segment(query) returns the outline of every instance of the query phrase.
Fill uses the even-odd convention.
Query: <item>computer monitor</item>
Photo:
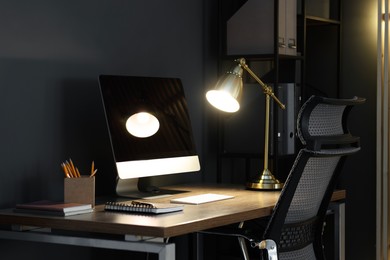
[[[193,137],[192,128],[183,87],[180,78],[147,77],[114,75],[99,75],[99,83],[112,150],[115,161],[117,173],[117,180],[116,193],[120,196],[142,198],[152,196],[138,187],[138,179],[145,177],[156,176],[189,172],[196,172],[200,170],[200,164]],[[157,126],[158,130],[144,136],[138,137],[130,133],[126,125],[129,121],[130,116],[142,110],[151,113],[158,121]],[[141,130],[141,134],[146,132]]]

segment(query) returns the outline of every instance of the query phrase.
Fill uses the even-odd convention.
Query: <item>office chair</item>
[[[249,259],[248,252],[245,241],[249,241],[253,248],[261,249],[259,253],[260,259],[292,259],[296,260],[325,259],[322,236],[327,210],[340,172],[347,156],[360,151],[360,137],[352,136],[348,129],[347,122],[348,116],[353,106],[364,103],[365,99],[356,97],[349,99],[336,99],[312,96],[303,104],[299,112],[297,122],[297,134],[303,146],[300,150],[290,171],[277,203],[270,217],[266,219],[261,219],[251,222],[242,223],[237,227],[225,227],[201,231],[202,234],[212,234],[237,237],[245,260]]]

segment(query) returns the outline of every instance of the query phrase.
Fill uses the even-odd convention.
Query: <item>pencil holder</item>
[[[95,177],[84,176],[86,177],[70,178],[64,178],[64,203],[74,203],[91,204],[93,208],[95,205]]]

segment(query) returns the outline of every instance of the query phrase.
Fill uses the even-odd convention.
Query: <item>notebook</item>
[[[196,204],[201,204],[211,202],[228,199],[234,198],[234,196],[228,195],[216,194],[210,193],[206,193],[208,194],[204,194],[189,196],[180,198],[172,199],[171,202],[174,203],[193,204],[198,205]]]
[[[148,213],[156,214],[174,212],[178,211],[182,211],[184,209],[184,205],[177,204],[163,203],[156,203],[140,201],[126,201],[124,202],[106,202],[104,209],[107,211],[129,212]]]
[[[39,214],[59,216],[68,216],[87,213],[93,212],[93,208],[91,204],[71,203],[57,202],[46,200],[40,200],[42,201],[37,201],[26,203],[21,203],[16,205],[14,212],[22,213],[35,214]]]

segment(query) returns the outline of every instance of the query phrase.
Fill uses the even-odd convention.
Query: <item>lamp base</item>
[[[257,190],[278,190],[282,189],[284,184],[277,180],[268,169],[264,169],[261,176],[258,178],[252,181],[247,183],[246,186],[248,189]]]

